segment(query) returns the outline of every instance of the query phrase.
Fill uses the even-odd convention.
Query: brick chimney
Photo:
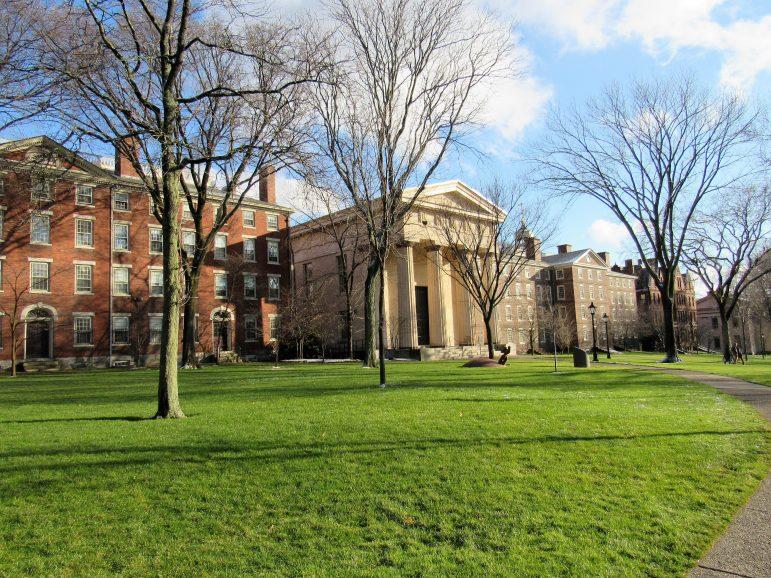
[[[259,197],[260,201],[276,204],[275,181],[275,171],[272,165],[265,165],[260,169],[259,178]]]
[[[561,244],[563,245],[558,245],[557,248],[558,254],[563,254],[568,253],[572,251],[572,245],[568,244]]]
[[[631,259],[626,259],[625,262],[623,271],[628,274],[634,274],[634,267],[633,260]]]
[[[526,257],[531,260],[540,261],[542,256],[541,247],[541,240],[532,236],[525,237],[525,247]]]
[[[609,252],[603,251],[604,252],[599,252],[598,255],[604,262],[607,266],[610,266],[611,256]]]
[[[115,144],[115,162],[114,171],[116,176],[121,177],[127,177],[140,178],[132,163],[130,158],[127,153],[133,155],[135,159],[139,158],[139,141],[133,137],[124,137],[119,144]]]

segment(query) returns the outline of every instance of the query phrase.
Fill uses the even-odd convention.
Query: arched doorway
[[[212,312],[211,316],[213,333],[212,337],[212,341],[214,349],[216,353],[231,351],[233,346],[232,339],[233,334],[232,319],[232,313],[225,308],[221,308]]]
[[[25,359],[49,359],[53,357],[52,347],[53,341],[53,323],[54,319],[52,313],[47,309],[41,307],[37,307],[29,311],[26,315]]]

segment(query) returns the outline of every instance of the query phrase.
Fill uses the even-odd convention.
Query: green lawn
[[[682,363],[674,364],[665,364],[668,368],[693,370],[730,376],[764,385],[771,386],[771,355],[767,355],[764,360],[760,355],[750,356],[746,364],[724,364],[721,354],[708,354],[701,353],[681,355]],[[663,365],[659,363],[663,357],[663,353],[646,353],[630,352],[614,356],[613,361],[625,362],[646,365]]]
[[[368,575],[668,576],[685,574],[755,489],[769,467],[769,440],[763,420],[750,408],[707,387],[664,374],[616,366],[548,373],[548,360],[523,359],[506,368],[464,369],[456,362],[389,364],[394,387],[376,389],[377,373],[352,365],[210,368],[183,374],[181,391],[186,421],[151,421],[155,376],[153,371],[60,373],[0,380],[0,576],[35,575]]]

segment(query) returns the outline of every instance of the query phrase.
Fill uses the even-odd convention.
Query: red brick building
[[[11,317],[17,318],[17,359],[47,366],[117,365],[153,363],[159,352],[163,289],[161,272],[163,244],[160,226],[151,211],[151,198],[125,159],[117,158],[113,169],[87,160],[44,136],[0,144],[0,291],[0,366],[10,365],[12,344]],[[264,353],[284,285],[289,283],[290,262],[287,239],[290,210],[275,203],[275,177],[271,173],[260,182],[258,199],[246,199],[216,240],[201,277],[197,323],[199,355],[205,355],[216,350],[231,351],[248,360]],[[182,244],[194,242],[192,224],[181,209]],[[211,201],[204,225],[209,226],[217,205]]]

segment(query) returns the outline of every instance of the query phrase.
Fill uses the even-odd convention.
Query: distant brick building
[[[648,333],[647,337],[654,340],[663,327],[663,307],[660,293],[648,271],[643,267],[640,259],[636,264],[630,259],[625,261],[623,268],[616,268],[621,272],[636,276],[636,295],[638,310],[641,322],[641,333]],[[693,281],[689,273],[684,273],[678,270],[676,274],[674,304],[675,331],[678,347],[690,348],[695,346],[697,342],[696,334],[697,326],[695,291]]]
[[[63,366],[144,363],[156,359],[159,351],[163,291],[162,276],[163,241],[160,226],[151,212],[151,199],[125,158],[116,158],[113,169],[93,163],[43,136],[0,144],[0,236],[2,240],[0,296],[0,366],[10,365],[12,341],[7,316],[16,314],[20,322],[18,360]],[[233,351],[247,358],[261,354],[268,339],[283,285],[289,282],[288,224],[289,210],[276,204],[274,176],[268,174],[260,184],[259,199],[247,199],[217,239],[201,276],[198,321],[198,351],[202,355],[215,350]],[[183,244],[195,242],[184,208],[180,213]]]

